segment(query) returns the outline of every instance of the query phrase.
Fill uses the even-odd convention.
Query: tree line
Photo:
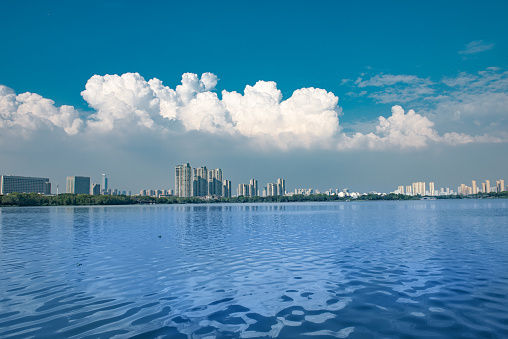
[[[307,195],[297,194],[289,196],[271,196],[267,197],[253,196],[243,196],[227,198],[205,199],[198,197],[190,197],[186,198],[174,197],[162,197],[113,195],[103,195],[71,194],[67,193],[56,196],[47,196],[36,193],[11,193],[7,195],[0,195],[0,206],[73,206],[96,205],[120,205],[143,204],[179,204],[220,203],[262,203],[285,202],[313,202],[336,201],[348,201],[352,200],[359,201],[386,200],[417,200],[421,198],[420,196],[411,196],[393,193],[382,195],[371,193],[359,196],[355,199],[348,197],[341,197],[337,195],[315,194]],[[471,196],[452,195],[434,197],[438,199],[488,198],[508,198],[508,191],[497,193],[482,193]]]

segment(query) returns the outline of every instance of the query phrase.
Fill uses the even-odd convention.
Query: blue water
[[[299,338],[508,338],[508,200],[461,200],[455,201],[341,202],[335,203],[194,205],[87,207],[0,208],[0,338],[6,338],[121,338],[130,337],[153,338]]]

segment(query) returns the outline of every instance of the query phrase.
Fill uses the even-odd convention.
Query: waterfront
[[[508,200],[492,200],[299,203],[285,204],[232,204],[66,207],[0,208],[0,251],[1,256],[0,337],[157,337],[277,337],[281,338],[310,337],[368,338],[385,337],[508,337]]]

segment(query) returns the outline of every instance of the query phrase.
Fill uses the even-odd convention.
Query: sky
[[[100,182],[101,173],[107,173],[110,187],[135,193],[142,189],[174,189],[174,166],[188,162],[194,167],[221,168],[235,191],[238,184],[257,178],[260,187],[284,177],[287,189],[304,188],[389,192],[416,181],[434,181],[436,186],[455,189],[463,182],[508,179],[508,26],[506,1],[353,1],[164,1],[21,1],[1,1],[0,7],[0,174],[47,177],[64,191],[66,176],[90,176],[93,182]]]

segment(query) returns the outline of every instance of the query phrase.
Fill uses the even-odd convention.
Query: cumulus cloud
[[[341,110],[337,105],[339,98],[323,89],[307,88],[296,90],[289,99],[281,102],[282,96],[281,92],[276,86],[275,82],[258,81],[254,86],[246,86],[243,96],[236,92],[222,91],[222,102],[229,113],[235,130],[242,135],[260,140],[267,140],[277,143],[278,147],[287,148],[293,146],[303,146],[308,147],[315,144],[330,141],[338,130],[339,126],[338,114]]]
[[[79,117],[78,112],[71,106],[64,105],[60,107],[54,106],[54,101],[44,98],[38,94],[26,92],[18,95],[11,89],[0,84],[0,128],[18,128],[24,131],[35,130],[41,128],[55,129],[53,128],[63,129],[69,135],[73,135],[79,133],[83,127],[83,122]]]
[[[392,115],[387,118],[383,117],[379,117],[375,132],[367,133],[357,133],[351,136],[341,135],[337,147],[339,150],[362,149],[380,150],[387,149],[415,149],[427,147],[431,144],[435,144],[442,143],[452,145],[458,145],[472,143],[499,143],[508,141],[508,134],[504,132],[502,136],[482,135],[470,135],[463,133],[449,132],[441,136],[434,128],[434,123],[426,117],[416,113],[414,110],[409,110],[406,114],[401,106],[396,105],[391,108]]]
[[[405,111],[398,104],[392,107],[391,116],[378,118],[370,130],[356,130],[346,134],[339,125],[339,117],[342,113],[337,96],[323,89],[313,88],[302,88],[294,91],[291,97],[284,100],[281,92],[274,81],[259,81],[252,86],[248,84],[242,93],[223,90],[220,98],[214,90],[218,80],[216,75],[207,72],[199,76],[192,73],[183,74],[181,84],[172,89],[156,78],[146,81],[139,73],[128,73],[120,75],[96,75],[89,79],[81,95],[94,111],[82,120],[76,109],[70,106],[56,107],[53,101],[32,93],[17,94],[7,86],[0,86],[0,129],[17,128],[23,131],[34,131],[41,128],[62,129],[68,136],[80,133],[87,137],[117,133],[123,135],[134,135],[142,131],[155,135],[176,136],[189,131],[197,131],[211,137],[226,137],[247,142],[257,147],[286,149],[301,148],[369,149],[374,150],[420,148],[436,143],[455,145],[476,142],[505,142],[508,138],[505,134],[468,134],[461,131],[438,133],[434,125],[436,114],[419,114],[414,110]],[[459,78],[446,80],[450,87],[485,88],[505,89],[506,74],[499,74],[498,70],[490,70],[472,77],[463,74]],[[388,86],[399,83],[427,86],[430,80],[405,75],[401,76],[377,76],[363,82],[364,86]],[[495,97],[486,97],[484,109],[488,111],[501,110],[501,106],[491,106],[508,100],[505,93],[498,92]],[[455,118],[460,119],[470,111],[464,106]],[[435,99],[444,111],[448,101]],[[477,119],[476,124],[481,125],[484,121]]]
[[[384,149],[393,147],[400,148],[421,148],[427,146],[429,142],[439,141],[439,137],[437,133],[433,128],[433,123],[427,118],[419,114],[416,114],[414,110],[409,110],[406,114],[401,106],[392,106],[392,116],[387,118],[381,117],[378,118],[378,124],[376,127],[376,133],[369,133],[367,134],[357,133],[350,137],[343,136],[338,145],[339,149],[365,148],[372,149]]]
[[[489,50],[493,48],[494,44],[490,43],[490,44],[486,43],[482,40],[476,40],[478,41],[473,41],[465,45],[465,49],[458,52],[460,54],[466,54],[464,55],[474,54]]]
[[[165,130],[175,124],[182,124],[186,131],[194,130],[212,133],[224,133],[230,135],[240,135],[264,144],[276,144],[279,148],[300,147],[309,147],[332,137],[338,130],[338,116],[341,108],[337,106],[338,98],[333,94],[321,89],[305,88],[295,91],[290,99],[282,100],[282,95],[275,82],[259,81],[253,86],[247,85],[243,94],[223,90],[221,99],[212,91],[217,83],[217,77],[211,73],[204,73],[200,78],[195,74],[187,73],[182,76],[182,83],[175,90],[163,85],[161,81],[155,78],[147,81],[135,72],[121,75],[94,76],[86,83],[86,90],[81,93],[83,97],[97,112],[92,115],[88,124],[90,128],[107,131],[119,126],[135,125],[151,129]]]

